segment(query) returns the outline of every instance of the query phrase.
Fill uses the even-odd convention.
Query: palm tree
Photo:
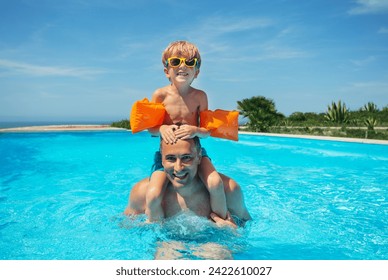
[[[372,102],[369,102],[363,106],[362,110],[366,112],[372,113],[376,113],[380,111],[379,110],[377,106],[377,105]]]
[[[364,123],[367,127],[368,130],[373,131],[375,127],[375,125],[376,127],[378,123],[376,119],[377,118],[371,117],[367,117],[369,118],[365,119]]]
[[[238,109],[243,116],[249,119],[247,124],[249,129],[253,131],[259,131],[264,132],[268,131],[270,126],[275,125],[279,120],[285,118],[282,114],[277,112],[274,101],[263,96],[256,96],[250,98],[237,101]]]

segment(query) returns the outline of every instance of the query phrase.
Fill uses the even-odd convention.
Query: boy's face
[[[195,66],[193,67],[189,67],[182,61],[179,66],[173,67],[169,65],[163,69],[166,75],[166,77],[174,84],[186,84],[190,85],[193,81],[197,77],[199,73],[199,69]],[[184,58],[188,60],[191,58],[175,55],[170,57]]]

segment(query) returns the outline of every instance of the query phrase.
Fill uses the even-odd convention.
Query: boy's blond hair
[[[168,47],[163,51],[162,58],[162,62],[164,66],[165,67],[166,67],[166,63],[168,58],[176,56],[176,57],[197,58],[197,63],[196,68],[199,69],[201,64],[201,57],[198,48],[193,44],[187,41],[177,41],[170,43]]]

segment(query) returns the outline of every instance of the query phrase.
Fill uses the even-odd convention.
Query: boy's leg
[[[201,179],[206,186],[210,194],[210,200],[212,211],[225,220],[227,211],[226,199],[223,182],[221,177],[215,169],[213,165],[208,157],[202,157],[202,159],[199,168],[199,174]]]
[[[240,185],[233,179],[223,174],[219,173],[223,181],[225,192],[226,197],[228,204],[228,210],[231,214],[236,216],[243,221],[247,221],[252,219],[245,205],[243,194]]]
[[[153,172],[150,178],[149,185],[148,189],[146,193],[146,206],[145,213],[148,217],[148,221],[153,222],[151,221],[156,221],[164,218],[164,212],[162,206],[163,193],[167,184],[167,178],[165,172],[160,170]]]

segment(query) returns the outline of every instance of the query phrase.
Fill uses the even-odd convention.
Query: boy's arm
[[[164,99],[164,98],[159,89],[153,93],[153,94],[150,102],[155,103],[162,103]],[[160,127],[162,126],[156,126],[152,128],[147,129],[152,136],[159,136],[160,134]]]
[[[177,140],[176,135],[175,137],[174,131],[179,127],[175,125],[169,125],[161,124],[163,125],[156,126],[148,129],[149,133],[153,136],[161,136],[166,142],[167,143],[175,143]],[[165,94],[159,89],[153,93],[152,97],[151,102],[156,103],[163,103],[165,96]]]
[[[210,131],[209,131],[205,128],[201,127],[197,127],[197,131],[196,136],[198,136],[200,138],[205,138],[209,136],[210,135]]]
[[[152,136],[161,136],[166,143],[169,144],[175,143],[177,141],[177,137],[175,133],[174,132],[179,128],[178,126],[173,124],[174,125],[163,125],[150,128],[148,130]]]
[[[201,94],[197,95],[199,96],[200,104],[198,115],[198,121],[199,123],[200,113],[206,110],[208,110],[208,100],[207,95],[206,93],[202,91]],[[197,136],[200,138],[205,138],[209,136],[211,132],[206,129],[207,128],[199,127],[199,124],[198,124]]]
[[[181,125],[178,130],[176,130],[174,135],[178,138],[183,140],[193,138],[196,136],[200,138],[205,138],[209,136],[211,134],[210,133],[207,129],[190,125]]]
[[[158,136],[160,135],[159,128],[160,130],[160,126],[155,126],[157,127],[148,128],[148,132],[153,136]]]

